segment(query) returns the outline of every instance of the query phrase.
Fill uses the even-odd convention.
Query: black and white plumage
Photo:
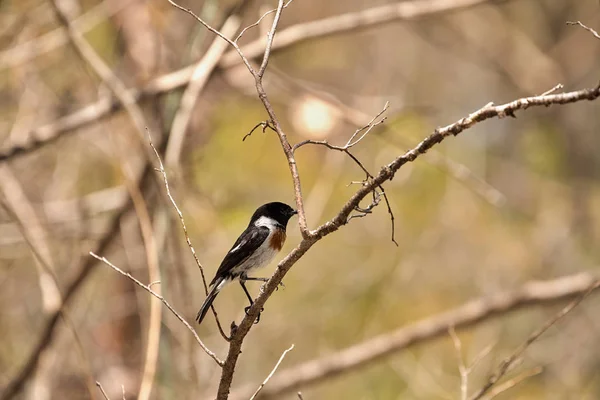
[[[253,301],[244,284],[245,280],[255,280],[266,281],[266,278],[258,278],[248,277],[249,272],[267,265],[281,249],[286,239],[286,227],[289,219],[298,212],[286,204],[279,202],[271,202],[263,205],[256,210],[252,216],[249,225],[236,241],[230,251],[226,254],[210,284],[210,289],[206,299],[199,310],[196,320],[201,323],[211,305],[218,294],[225,285],[235,280],[239,281],[251,304]]]

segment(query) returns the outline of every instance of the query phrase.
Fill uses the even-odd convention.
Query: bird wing
[[[231,249],[226,255],[218,269],[213,280],[211,281],[211,285],[217,281],[218,279],[227,277],[231,270],[242,263],[252,255],[264,242],[268,238],[270,231],[268,227],[262,226],[253,226],[246,229],[235,242]]]

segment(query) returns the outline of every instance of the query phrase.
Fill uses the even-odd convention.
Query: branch
[[[27,380],[36,372],[40,358],[45,350],[53,343],[60,318],[63,312],[76,295],[78,291],[91,275],[98,264],[95,259],[88,257],[82,259],[74,276],[66,286],[63,295],[63,302],[60,310],[51,315],[38,340],[20,370],[0,392],[0,400],[9,400],[16,396],[23,388]],[[119,232],[121,220],[127,216],[133,206],[130,197],[118,210],[110,222],[106,231],[98,242],[95,251],[97,253],[103,253],[107,251]],[[140,188],[144,188],[152,177],[152,168],[146,163],[138,172],[137,183]]]
[[[394,3],[338,15],[291,26],[278,32],[277,37],[277,42],[272,46],[271,50],[278,50],[313,39],[327,37],[368,28],[379,28],[389,23],[405,20],[411,20],[426,16],[457,11],[487,3],[495,2],[495,0],[415,0]],[[248,59],[255,59],[263,55],[268,39],[261,38],[243,47],[242,51]],[[226,54],[220,63],[220,67],[227,68],[239,65],[240,61],[235,51]]]
[[[600,39],[600,35],[593,29],[583,24],[582,22],[578,21],[567,21],[566,24],[569,25],[578,25],[584,29],[590,32],[595,37],[599,39]]]
[[[164,299],[164,297],[154,291],[147,285],[145,285],[130,274],[117,267],[105,258],[99,256],[92,252],[89,252],[91,256],[104,263],[122,275],[128,278],[162,302],[176,317],[176,318],[180,320],[193,335],[197,342],[201,347],[219,366],[223,366],[223,362],[202,342],[196,332],[186,320]]]
[[[412,19],[440,13],[460,10],[489,2],[494,0],[415,0],[373,8],[291,26],[278,33],[277,42],[272,45],[272,51],[280,50],[311,39],[316,39],[370,27],[378,27],[383,23]],[[109,116],[122,108],[122,103],[110,96],[107,96],[71,114],[33,129],[26,133],[27,141],[0,151],[0,162],[35,151],[69,133]],[[127,97],[137,102],[144,98],[170,92],[188,84],[198,63],[197,63],[159,77],[142,87],[127,89]],[[255,59],[264,54],[265,40],[259,39],[245,46],[241,50],[247,60]],[[227,54],[222,58],[217,67],[223,69],[235,67],[242,63],[236,50]],[[187,12],[183,7],[177,6]],[[229,39],[223,38],[229,43]]]
[[[250,400],[254,400],[259,393],[272,377],[287,354],[290,351],[294,348],[294,344],[292,344],[288,349],[283,352],[279,359],[270,373],[261,384],[250,398]]]
[[[520,289],[503,292],[473,300],[457,308],[420,321],[392,332],[380,335],[363,342],[324,357],[306,362],[279,372],[261,394],[260,399],[278,398],[286,393],[311,386],[323,381],[365,366],[399,351],[446,335],[450,328],[463,329],[492,318],[530,306],[545,305],[568,299],[587,292],[592,286],[595,291],[598,287],[599,276],[585,273],[544,281],[532,281],[524,284]],[[232,392],[231,399],[247,399],[255,389],[251,386],[246,386]]]
[[[576,307],[593,291],[600,286],[600,281],[594,280],[584,292],[549,320],[541,327],[532,333],[523,344],[516,349],[511,355],[502,361],[494,373],[490,375],[483,387],[469,398],[471,400],[478,400],[482,398],[507,372],[513,368],[527,348],[551,327],[573,310]]]
[[[232,338],[223,369],[218,395],[219,400],[227,398],[236,363],[240,353],[242,344],[253,323],[266,301],[272,294],[291,267],[319,240],[346,224],[351,213],[369,193],[386,181],[392,179],[397,171],[405,164],[413,161],[449,136],[455,136],[478,123],[494,117],[516,116],[514,112],[536,106],[548,106],[554,104],[566,104],[584,100],[596,100],[600,95],[600,85],[594,88],[571,92],[530,97],[520,99],[496,107],[491,103],[462,119],[450,125],[438,129],[414,148],[396,159],[380,170],[379,174],[364,185],[353,195],[336,216],[315,230],[304,234],[303,239],[298,246],[289,253],[279,264],[274,274],[266,284],[236,331]],[[295,159],[292,165],[288,157],[288,164],[295,166]],[[284,153],[288,154],[283,141]],[[263,97],[259,92],[261,99],[266,98],[266,93]],[[297,179],[293,176],[295,184]]]
[[[457,135],[479,123],[492,118],[503,118],[507,116],[515,117],[515,112],[533,107],[548,106],[556,104],[567,104],[585,100],[592,101],[600,97],[600,83],[597,87],[564,93],[535,96],[519,99],[502,105],[496,106],[490,103],[464,118],[452,124],[437,129],[414,148],[382,168],[377,176],[358,190],[342,208],[336,216],[310,233],[310,237],[317,240],[335,231],[347,222],[349,215],[359,204],[362,199],[378,186],[393,178],[396,172],[406,163],[412,162],[448,137]]]
[[[152,141],[151,135],[148,132],[148,137],[149,143],[159,164],[159,168],[158,170],[162,176],[165,188],[166,194],[173,207],[178,215],[186,242],[200,272],[204,288],[205,295],[208,295],[208,287],[203,267],[197,255],[194,247],[191,242],[183,214],[176,202],[171,193],[167,175],[160,155]],[[212,310],[219,330],[221,334],[226,341],[231,340],[225,333],[218,318],[215,308],[211,305]]]
[[[47,53],[69,43],[69,38],[65,31],[64,27],[60,27],[26,42],[15,46],[0,53],[0,70],[17,67],[27,62],[40,55]],[[132,0],[124,0],[117,2],[101,2],[94,6],[88,11],[72,21],[72,25],[81,32],[85,33],[95,28],[95,27],[133,2]]]

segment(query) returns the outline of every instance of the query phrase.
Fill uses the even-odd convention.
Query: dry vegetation
[[[600,304],[597,298],[600,231],[600,84],[600,8],[596,0],[416,0],[401,2],[295,0],[291,2],[128,0],[0,1],[0,130],[3,140],[0,150],[0,399],[194,399],[198,398],[381,399],[596,399],[600,397]],[[274,199],[297,205],[301,215],[288,228],[288,241],[267,286],[251,285],[258,300],[245,317],[246,296],[234,284],[215,301],[222,330],[210,314],[200,327],[192,323],[205,294],[202,273],[209,279],[256,206]],[[251,324],[262,305],[265,309],[258,325]]]

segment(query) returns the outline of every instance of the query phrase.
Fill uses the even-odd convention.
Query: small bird
[[[282,248],[286,238],[286,227],[289,219],[298,212],[288,205],[280,202],[272,202],[260,206],[253,214],[247,228],[238,238],[221,263],[211,283],[209,292],[197,315],[196,320],[201,323],[217,295],[225,285],[237,279],[242,287],[252,306],[253,301],[245,285],[245,281],[250,280],[267,282],[267,278],[248,277],[248,272],[266,266]],[[246,312],[250,307],[246,307]]]

